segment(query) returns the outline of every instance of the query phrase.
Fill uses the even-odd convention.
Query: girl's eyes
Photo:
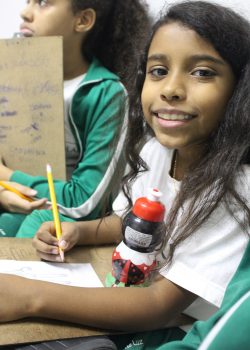
[[[148,69],[148,73],[151,77],[153,79],[160,79],[165,77],[169,73],[167,68],[165,67],[155,67]],[[198,69],[188,74],[192,74],[191,75],[202,79],[203,78],[211,78],[217,75],[216,72],[210,69],[205,69]]]
[[[32,4],[35,4],[39,6],[40,7],[44,7],[48,6],[49,0],[36,0],[32,2],[34,3]],[[31,0],[26,0],[26,4],[29,5],[31,2]]]
[[[49,0],[38,0],[38,5],[39,3],[40,7],[45,7],[47,5],[48,1]]]
[[[154,67],[148,70],[148,74],[153,78],[161,78],[167,75],[167,69],[163,67]]]
[[[199,69],[195,70],[192,74],[194,76],[196,76],[202,78],[202,77],[207,78],[212,77],[216,75],[216,72],[213,71],[209,69]]]

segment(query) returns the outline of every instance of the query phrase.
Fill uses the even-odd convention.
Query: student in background
[[[124,136],[126,96],[129,89],[130,68],[135,64],[139,52],[150,26],[146,5],[141,0],[107,0],[103,1],[95,0],[29,0],[21,15],[23,21],[20,27],[21,33],[27,37],[59,35],[63,36],[65,121],[67,181],[55,180],[55,188],[58,202],[60,206],[61,220],[87,220],[100,217],[104,206],[110,209],[110,204],[119,184],[119,180],[123,173],[124,163],[122,156]],[[0,227],[4,236],[15,236],[26,215],[36,209],[42,209],[45,205],[46,199],[31,203],[27,203],[3,189],[0,193],[0,201],[2,209],[0,217]],[[0,179],[13,182],[29,187],[38,198],[49,198],[49,192],[46,177],[38,176],[31,176],[18,170],[12,170],[1,163],[0,168]],[[32,237],[43,221],[52,220],[52,214],[50,210],[38,210],[28,216],[19,232],[18,237]],[[113,195],[108,195],[112,187]]]
[[[116,243],[121,240],[121,226],[122,218],[128,208],[137,198],[145,195],[147,188],[156,187],[164,193],[161,199],[166,207],[166,238],[161,257],[166,259],[151,286],[143,288],[77,288],[30,280],[14,276],[0,275],[0,321],[5,322],[26,317],[44,317],[79,323],[84,325],[116,330],[131,333],[112,337],[119,349],[154,349],[172,340],[181,339],[185,334],[182,326],[182,313],[199,320],[205,320],[220,307],[227,285],[238,267],[249,240],[250,216],[250,138],[250,96],[249,92],[250,54],[250,27],[248,22],[228,8],[203,1],[188,1],[171,6],[156,24],[138,69],[136,87],[130,101],[130,107],[127,146],[127,159],[131,169],[125,178],[124,191],[120,193],[113,204],[114,214],[98,220],[69,223],[62,222],[63,235],[59,242],[56,238],[53,222],[44,223],[33,240],[33,245],[42,259],[50,261],[60,261],[58,245],[67,253],[74,245]],[[148,134],[153,135],[139,154],[139,143]],[[66,303],[58,303],[58,295]]]

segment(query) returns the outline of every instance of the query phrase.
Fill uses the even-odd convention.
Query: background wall
[[[0,0],[0,38],[8,38],[12,37],[14,32],[18,31],[19,25],[21,21],[19,14],[22,8],[25,6],[26,0]],[[232,8],[248,18],[250,21],[250,0],[215,0],[214,2],[224,5],[232,7]],[[149,5],[150,12],[155,16],[157,15],[164,5],[166,3],[173,3],[179,0],[145,0]]]
[[[236,11],[250,20],[250,0],[207,0],[207,1],[216,3],[233,8]],[[166,4],[175,3],[179,1],[177,0],[147,0],[145,1],[149,4],[150,10],[155,17],[157,14],[162,8]]]

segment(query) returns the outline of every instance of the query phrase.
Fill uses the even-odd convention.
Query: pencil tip
[[[59,251],[62,262],[64,262],[64,252],[61,248]]]

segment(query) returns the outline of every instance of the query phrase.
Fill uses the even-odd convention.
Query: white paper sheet
[[[17,275],[28,278],[40,280],[62,284],[67,285],[83,287],[101,287],[103,286],[99,278],[90,263],[53,263],[34,261],[27,261],[5,260],[0,260],[0,273],[5,273]]]

